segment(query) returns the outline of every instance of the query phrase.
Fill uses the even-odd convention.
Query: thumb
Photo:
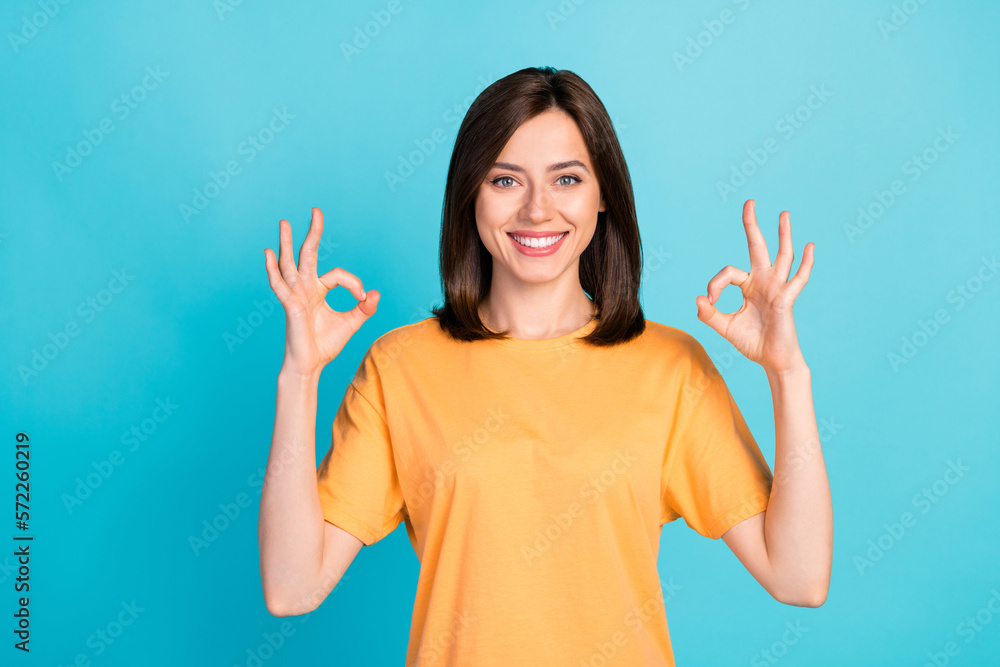
[[[378,303],[380,299],[380,292],[373,290],[367,290],[365,293],[365,298],[358,303],[351,311],[357,319],[358,327],[372,315],[376,312]]]
[[[722,336],[729,319],[732,315],[723,314],[710,302],[707,296],[703,295],[699,295],[696,299],[696,303],[698,307],[697,315],[698,319],[709,326]]]

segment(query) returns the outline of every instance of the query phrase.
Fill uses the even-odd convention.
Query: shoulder
[[[399,326],[389,330],[377,338],[371,344],[370,349],[374,351],[383,351],[400,347],[406,347],[416,343],[438,342],[443,339],[445,335],[441,328],[437,317],[431,316],[415,322]]]
[[[643,356],[658,360],[657,367],[668,369],[671,373],[688,378],[706,375],[717,375],[718,371],[704,346],[692,335],[676,327],[646,320],[646,330],[643,336],[645,343]]]
[[[443,350],[449,343],[450,339],[440,326],[438,318],[431,316],[415,322],[393,328],[384,333],[373,341],[365,355],[365,362],[377,370],[383,369],[405,358],[420,356],[435,355]]]
[[[445,334],[441,331],[436,317],[429,317],[422,320],[393,328],[380,335],[372,342],[362,358],[352,381],[355,387],[366,392],[381,391],[373,388],[398,376],[400,372],[413,367],[412,360],[430,356],[443,345]]]
[[[646,319],[646,329],[643,335],[649,345],[657,348],[661,351],[668,351],[692,354],[699,351],[704,352],[704,348],[694,336],[678,328]]]

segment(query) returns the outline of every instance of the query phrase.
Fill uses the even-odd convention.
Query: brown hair
[[[579,258],[580,285],[595,303],[598,323],[592,332],[579,340],[603,347],[626,342],[640,335],[645,329],[644,315],[638,300],[642,260],[642,252],[630,175],[612,123],[605,107],[590,86],[573,71],[531,67],[519,70],[491,84],[474,100],[459,129],[449,165],[444,198],[439,258],[444,304],[432,310],[442,329],[458,340],[504,339],[506,334],[487,330],[479,316],[479,305],[488,296],[492,275],[492,258],[479,236],[474,213],[478,189],[508,141],[522,123],[549,109],[562,109],[574,119],[585,141],[607,209],[599,213],[594,236]]]

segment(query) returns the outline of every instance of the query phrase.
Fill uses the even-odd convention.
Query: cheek
[[[474,209],[476,227],[481,241],[487,249],[492,252],[496,248],[495,231],[496,223],[494,219],[497,215],[495,203],[491,201],[489,196],[481,193],[477,198]]]
[[[476,224],[479,229],[483,229],[484,225],[483,223],[488,219],[489,211],[489,206],[486,197],[481,193],[477,195],[474,207],[474,213]]]
[[[495,209],[495,205],[491,200],[489,193],[481,191],[476,200],[475,211],[477,223],[481,227],[490,220],[492,213]]]
[[[593,238],[596,228],[596,223],[582,228],[578,228],[579,232],[578,247],[582,250],[589,246]]]
[[[567,199],[561,207],[564,216],[578,226],[584,227],[591,226],[596,226],[597,215],[600,207],[600,198],[599,194],[594,193]]]
[[[476,208],[477,218],[488,225],[492,225],[498,221],[504,219],[506,212],[504,198],[496,196],[496,194],[484,189],[477,198]]]

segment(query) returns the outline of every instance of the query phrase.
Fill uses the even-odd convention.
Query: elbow
[[[283,597],[265,593],[264,598],[265,606],[268,612],[273,616],[278,617],[299,616],[315,610],[307,608],[303,605],[294,603]]]
[[[817,608],[825,604],[829,592],[831,577],[831,568],[828,561],[826,567],[785,574],[785,577],[775,576],[770,579],[767,589],[774,599],[784,604],[801,607]]]
[[[817,608],[823,605],[827,598],[829,590],[828,584],[823,584],[801,589],[793,592],[772,592],[772,596],[778,601],[784,604],[795,606],[813,608]]]
[[[802,596],[796,605],[802,607],[817,608],[823,605],[827,599],[828,591],[828,587],[824,587],[815,589]]]
[[[277,599],[273,596],[264,595],[265,606],[268,612],[275,617],[284,617],[296,615],[289,605],[287,605],[284,601]]]

